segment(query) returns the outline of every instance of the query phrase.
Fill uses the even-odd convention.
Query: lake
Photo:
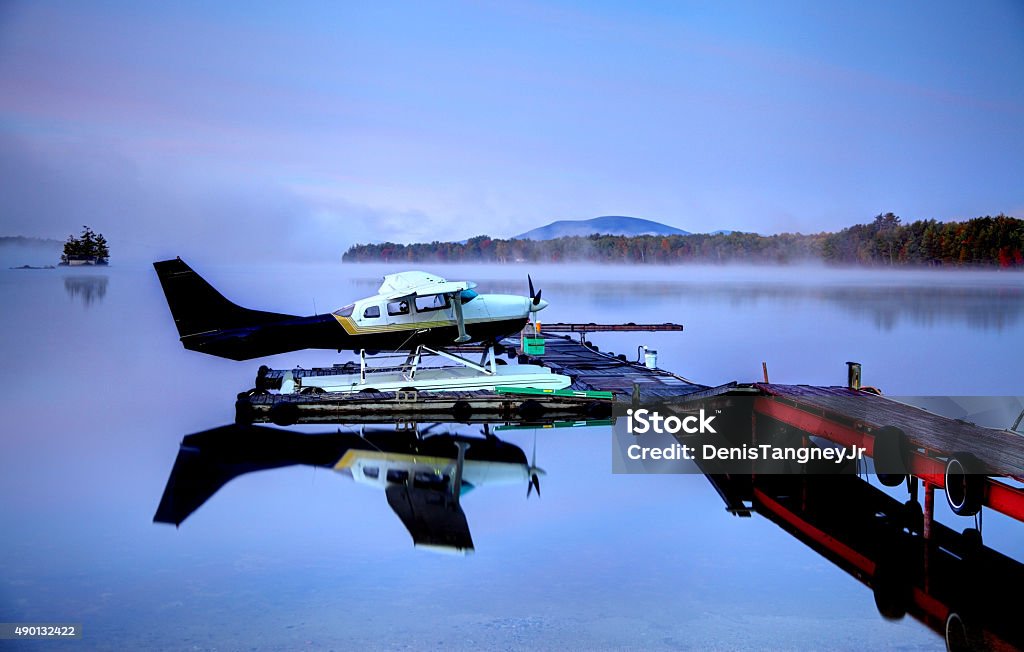
[[[299,465],[243,475],[227,483],[177,528],[152,521],[183,437],[233,422],[235,394],[251,387],[259,363],[280,367],[324,365],[347,358],[331,352],[300,352],[244,363],[213,358],[182,349],[153,269],[116,265],[107,269],[0,270],[4,429],[0,445],[0,622],[82,622],[83,642],[9,642],[14,649],[273,649],[638,648],[658,650],[725,648],[944,648],[943,638],[911,617],[883,620],[869,588],[764,517],[733,518],[709,482],[700,475],[612,475],[609,427],[502,431],[501,439],[535,455],[545,471],[542,498],[526,497],[526,484],[476,488],[461,500],[477,550],[461,558],[417,549],[382,493],[322,467]],[[895,396],[1024,396],[1024,275],[998,272],[841,270],[821,268],[504,266],[418,266],[453,279],[474,279],[483,291],[526,294],[528,271],[549,302],[541,321],[683,323],[684,333],[595,334],[591,339],[602,347],[634,357],[641,343],[658,350],[658,365],[704,384],[759,381],[764,361],[773,383],[846,384],[846,360],[862,362],[864,382]],[[188,261],[228,298],[248,307],[297,314],[329,311],[374,292],[382,275],[397,268],[372,265],[280,265],[226,266]],[[1024,526],[986,512],[985,543],[1019,560],[1024,559]],[[974,521],[954,517],[937,491],[937,517],[959,532]],[[336,433],[339,427],[295,426],[293,431]]]

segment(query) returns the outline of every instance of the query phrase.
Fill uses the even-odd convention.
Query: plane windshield
[[[465,289],[460,292],[462,304],[466,304],[478,296],[478,293],[471,289]]]
[[[349,304],[335,311],[333,314],[340,317],[349,317],[353,314],[354,308],[354,304]]]
[[[429,296],[416,297],[415,302],[417,312],[426,312],[444,309],[450,307],[450,302],[447,295],[427,295]]]

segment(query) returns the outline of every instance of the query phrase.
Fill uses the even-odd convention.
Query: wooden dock
[[[359,423],[433,422],[490,423],[550,423],[567,420],[606,419],[611,416],[610,401],[604,399],[546,394],[540,395],[497,393],[487,391],[435,392],[400,391],[347,394],[328,393],[307,395],[293,394],[274,394],[262,392],[240,394],[236,403],[236,423],[273,423],[277,425],[292,425],[298,423],[336,423],[343,421]]]
[[[768,416],[781,416],[783,420],[798,418],[802,424],[820,427],[819,418],[864,434],[870,434],[887,426],[895,426],[905,432],[911,444],[925,454],[943,454],[963,450],[971,452],[983,464],[986,474],[1013,477],[1024,482],[1024,435],[1007,431],[981,427],[968,422],[947,418],[919,408],[866,392],[845,387],[825,387],[798,385],[780,385],[759,383],[754,385],[767,396],[757,406],[758,413]],[[779,409],[779,405],[789,405],[808,415],[807,417]]]
[[[616,324],[599,324],[592,322],[588,323],[545,323],[542,327],[543,333],[577,333],[582,335],[599,332],[681,332],[685,329],[683,325],[669,322],[658,324],[638,324],[634,323]]]
[[[720,387],[712,387],[694,382],[666,370],[648,368],[642,363],[629,360],[625,355],[602,351],[565,335],[553,335],[546,332],[549,326],[545,325],[543,335],[546,350],[542,356],[530,357],[528,362],[545,366],[572,379],[574,389],[613,392],[617,401],[631,401],[635,393],[641,403],[662,402],[676,400],[684,397],[692,400],[730,391],[736,383]],[[518,349],[519,340],[510,338],[503,341],[505,347]]]
[[[757,432],[759,419],[767,418],[842,446],[861,446],[877,465],[882,458],[900,457],[896,477],[906,475],[916,497],[917,479],[925,484],[925,517],[930,521],[933,490],[937,488],[945,489],[955,512],[970,516],[984,505],[1024,522],[1024,490],[997,478],[1008,478],[1024,483],[1024,435],[1012,431],[983,428],[970,423],[941,416],[861,390],[844,387],[825,387],[758,383],[753,386],[763,394],[755,400],[752,429]]]
[[[683,397],[694,398],[729,391],[732,385],[716,388],[698,384],[662,369],[653,369],[564,335],[543,334],[546,351],[542,357],[522,357],[519,338],[508,338],[499,343],[507,355],[548,367],[573,379],[572,389],[581,392],[611,392],[612,398],[497,393],[488,391],[457,392],[388,392],[281,394],[268,391],[279,389],[286,374],[299,378],[359,372],[359,363],[349,362],[321,368],[277,370],[262,366],[257,373],[254,390],[240,394],[236,402],[236,421],[240,423],[270,422],[279,425],[302,423],[333,423],[342,420],[370,423],[433,421],[532,423],[551,423],[556,421],[605,419],[611,416],[611,403],[639,400],[646,402],[663,401]],[[608,330],[679,331],[683,326],[676,324],[554,324],[547,327],[574,333]],[[479,345],[463,345],[450,350],[461,354],[480,353],[485,349]]]

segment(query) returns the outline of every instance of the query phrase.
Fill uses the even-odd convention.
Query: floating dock
[[[1017,482],[1024,482],[1024,435],[1011,431],[985,428],[966,422],[948,418],[862,390],[845,387],[826,387],[759,383],[752,385],[762,394],[754,402],[754,428],[756,433],[758,420],[769,419],[842,446],[861,446],[878,463],[880,457],[895,457],[896,475],[906,475],[925,482],[925,519],[930,520],[933,488],[947,489],[947,484],[954,484],[954,502],[964,502],[964,515],[972,515],[981,506],[986,506],[1019,520],[1024,520],[1024,490],[995,478],[1009,478]],[[889,441],[894,428],[906,436],[904,441]],[[912,483],[912,491],[916,494],[916,483]]]
[[[693,398],[727,392],[731,387],[714,388],[694,383],[668,371],[650,368],[564,335],[553,335],[544,333],[545,353],[540,356],[524,355],[519,338],[508,338],[499,343],[502,352],[525,363],[542,365],[573,379],[570,392],[557,391],[540,393],[488,391],[458,392],[397,392],[278,394],[267,391],[279,388],[287,373],[294,378],[334,375],[340,373],[358,373],[360,364],[351,362],[324,368],[279,370],[260,367],[254,389],[239,395],[236,404],[236,421],[240,423],[274,423],[278,425],[333,422],[339,419],[369,423],[404,421],[433,421],[534,423],[541,421],[609,418],[612,402],[667,400],[685,396]],[[543,328],[569,333],[585,333],[598,331],[680,331],[683,327],[677,324],[548,324]],[[482,345],[451,347],[453,353],[463,354],[483,352]]]
[[[643,361],[632,361],[625,355],[602,350],[588,342],[575,340],[566,335],[554,335],[550,333],[586,333],[600,331],[681,331],[683,327],[677,324],[625,324],[621,325],[577,324],[545,324],[543,330],[545,353],[539,356],[526,356],[527,362],[545,366],[572,379],[572,387],[577,390],[612,392],[618,402],[650,403],[675,401],[682,399],[694,400],[727,393],[736,387],[736,383],[715,387],[699,384],[664,369],[648,367]],[[501,343],[507,348],[519,351],[519,339],[508,338]]]
[[[241,424],[256,423],[273,423],[277,425],[292,425],[298,423],[336,423],[343,420],[353,423],[397,423],[436,422],[485,423],[500,422],[519,424],[575,420],[602,420],[611,417],[611,397],[585,393],[545,392],[535,393],[511,391],[430,392],[400,391],[347,394],[273,394],[258,392],[239,395],[236,405],[236,422]]]
[[[500,350],[526,363],[542,365],[571,378],[573,392],[530,395],[493,392],[397,392],[358,394],[271,394],[264,391],[286,372],[261,368],[255,390],[239,395],[237,407],[240,422],[331,422],[341,418],[365,422],[444,421],[531,423],[548,420],[607,419],[613,404],[657,404],[684,411],[704,398],[743,396],[753,399],[750,434],[756,438],[762,429],[786,427],[809,437],[822,438],[837,446],[861,446],[871,458],[900,467],[884,474],[891,486],[906,481],[914,501],[923,483],[925,536],[929,535],[934,509],[934,488],[946,489],[953,512],[969,517],[985,506],[1024,522],[1024,434],[995,430],[944,417],[881,396],[859,387],[859,366],[856,386],[834,387],[756,383],[707,386],[614,352],[602,351],[584,338],[588,332],[681,331],[679,324],[590,324],[544,324],[543,333],[529,336],[543,339],[543,355],[528,355],[519,337],[500,341]],[[291,372],[309,375],[338,373],[339,366]],[[481,352],[482,346],[453,347],[460,353]]]

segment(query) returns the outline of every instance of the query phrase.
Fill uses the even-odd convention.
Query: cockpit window
[[[380,317],[380,310],[379,306],[374,305],[366,308],[363,313],[363,318],[376,318]]]
[[[449,482],[449,476],[436,472],[431,472],[417,471],[414,476],[414,484],[415,488],[440,490],[445,489]]]
[[[387,303],[388,314],[393,316],[409,314],[410,310],[408,301],[404,300],[398,301]]]
[[[448,295],[430,295],[415,298],[416,312],[427,312],[445,309],[450,307],[450,301]]]
[[[349,304],[335,311],[333,314],[340,317],[349,317],[353,314],[354,308],[354,304]]]
[[[369,478],[375,479],[379,477],[379,468],[374,466],[372,467],[363,467],[363,471],[364,477]]]
[[[471,289],[466,289],[461,291],[461,301],[464,305],[469,302],[478,296],[477,292]]]

